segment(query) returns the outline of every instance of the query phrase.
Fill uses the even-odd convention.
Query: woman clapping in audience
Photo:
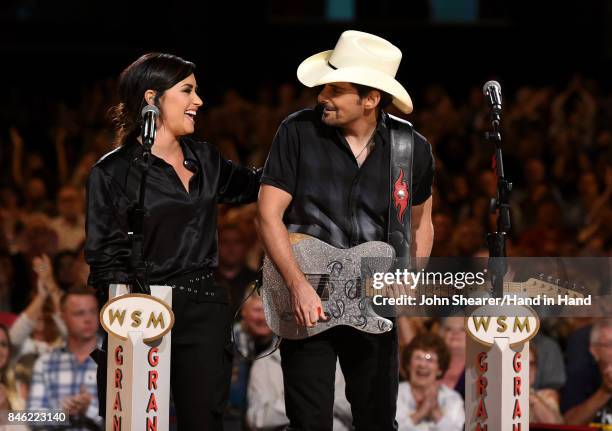
[[[45,353],[63,344],[66,332],[64,324],[59,315],[59,302],[62,294],[53,277],[53,269],[49,257],[45,255],[33,260],[33,267],[38,276],[37,283],[37,288],[30,303],[13,324],[10,329],[10,336],[16,351],[16,357],[29,353]]]
[[[450,356],[443,339],[434,334],[426,333],[415,337],[403,352],[401,365],[410,381],[399,384],[396,420],[400,431],[424,430],[431,431],[437,430],[454,431],[459,431],[463,429],[465,419],[464,404],[462,398],[458,393],[442,384],[440,380],[449,366]]]

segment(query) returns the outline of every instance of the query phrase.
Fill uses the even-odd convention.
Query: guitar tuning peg
[[[567,279],[564,283],[564,287],[567,288],[569,287],[569,282]]]
[[[539,273],[538,276],[539,279],[542,280],[543,280],[545,276],[544,273]]]
[[[552,276],[548,276],[547,279],[547,280],[550,284],[551,282],[552,284],[553,278]]]
[[[560,285],[561,279],[559,278],[558,277],[555,281],[556,286],[557,285]]]
[[[577,287],[576,283],[573,283],[572,286],[572,290],[576,290],[577,288]]]

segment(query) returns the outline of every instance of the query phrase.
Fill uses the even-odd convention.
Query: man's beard
[[[338,120],[335,114],[338,111],[329,111],[328,115],[325,114],[325,110],[323,109],[322,108],[321,117],[321,121],[325,124],[331,126],[342,126],[342,121]]]

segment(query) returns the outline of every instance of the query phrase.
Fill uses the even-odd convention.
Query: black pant
[[[221,288],[214,288],[215,296],[189,294],[175,291],[173,297],[173,308],[175,315],[175,325],[172,332],[171,373],[171,386],[177,417],[178,431],[194,431],[200,430],[213,431],[223,429],[223,415],[229,395],[233,350],[230,337],[231,329],[231,316],[228,302],[227,292]]]
[[[290,422],[289,430],[332,430],[336,358],[339,358],[341,368],[346,381],[346,396],[351,406],[354,427],[357,431],[384,430],[397,430],[395,419],[398,385],[398,348],[397,333],[395,329],[388,333],[376,335],[368,334],[347,326],[338,326],[315,336],[301,340],[283,340],[280,346],[283,372],[286,411]]]

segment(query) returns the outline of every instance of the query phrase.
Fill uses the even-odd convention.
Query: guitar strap
[[[389,178],[390,196],[388,215],[387,242],[394,248],[396,257],[396,268],[411,269],[411,245],[412,241],[411,228],[412,184],[412,172],[414,137],[414,129],[410,122],[388,114],[388,126],[390,130],[390,141],[391,145],[390,158],[390,174]]]

